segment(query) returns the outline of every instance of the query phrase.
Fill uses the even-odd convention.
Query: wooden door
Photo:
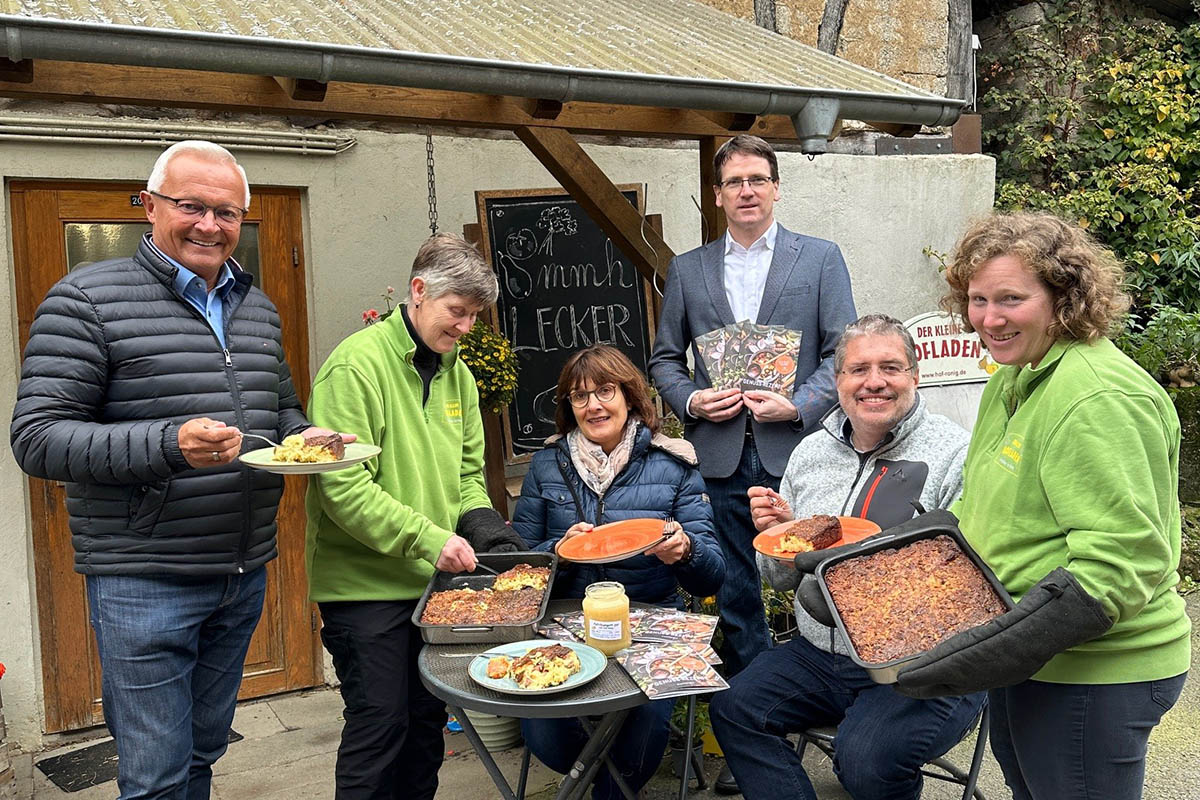
[[[20,340],[23,351],[37,306],[54,283],[78,264],[131,254],[142,231],[150,229],[136,197],[143,184],[22,181],[10,184],[16,293]],[[28,478],[32,524],[47,733],[71,730],[102,723],[100,672],[94,637],[90,629],[84,579],[73,570],[73,556],[61,483]],[[263,615],[246,657],[241,699],[317,685],[322,682],[320,647],[315,606],[308,602],[304,560],[304,477],[288,476],[279,514],[279,558],[268,564],[268,582]],[[300,398],[307,403],[309,383],[306,299],[299,191],[286,189],[255,188],[236,256],[280,310],[285,351]]]

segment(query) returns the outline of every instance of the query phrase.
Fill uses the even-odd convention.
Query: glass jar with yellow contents
[[[622,584],[614,581],[592,583],[586,588],[583,603],[585,638],[587,644],[610,656],[631,644],[629,613],[629,601]]]

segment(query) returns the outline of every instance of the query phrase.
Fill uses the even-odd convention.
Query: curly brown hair
[[[1047,332],[1052,338],[1093,341],[1110,333],[1130,304],[1130,297],[1122,290],[1125,274],[1124,267],[1114,254],[1077,225],[1048,213],[1021,212],[1009,214],[993,214],[973,224],[959,242],[945,275],[951,291],[940,300],[943,309],[961,317],[964,330],[973,331],[968,315],[969,283],[987,261],[1000,256],[1013,256],[1042,281],[1049,291],[1054,303],[1054,320]]]
[[[631,414],[636,414],[652,433],[657,433],[662,423],[650,395],[650,390],[645,377],[622,351],[607,345],[593,345],[572,355],[561,370],[556,393],[557,408],[556,413],[557,432],[564,436],[578,426],[567,395],[587,382],[596,387],[611,383],[620,387]]]

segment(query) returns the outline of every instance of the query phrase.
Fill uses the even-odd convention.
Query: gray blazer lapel
[[[774,251],[756,321],[759,324],[766,324],[769,319],[782,292],[791,282],[793,272],[799,260],[803,247],[796,236],[780,226],[777,233]]]
[[[723,267],[723,260],[725,245],[725,235],[702,247],[700,254],[703,278],[710,297],[721,323],[727,325],[735,322],[724,284]]]

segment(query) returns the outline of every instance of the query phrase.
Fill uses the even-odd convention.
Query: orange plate
[[[754,548],[760,553],[783,563],[792,564],[795,554],[778,554],[777,549],[779,540],[796,520],[792,520],[771,527],[758,534],[752,542]],[[839,516],[843,536],[829,547],[834,547],[857,542],[881,531],[880,526],[869,520],[857,517]]]
[[[587,533],[568,539],[559,546],[558,554],[561,559],[582,563],[604,563],[620,560],[645,551],[661,540],[665,523],[664,519],[636,518],[599,526]]]

